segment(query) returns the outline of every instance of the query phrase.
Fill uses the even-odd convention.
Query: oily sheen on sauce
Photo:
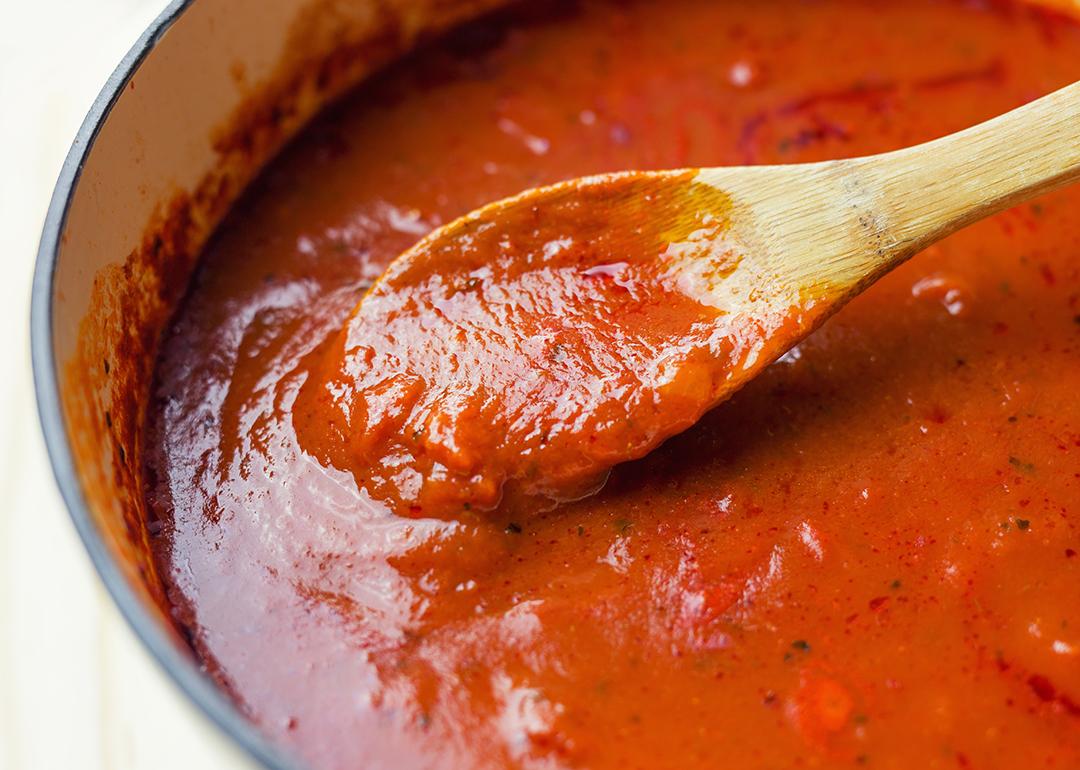
[[[543,450],[568,461],[554,488],[535,488],[511,450],[541,437],[525,427],[566,425],[544,389],[508,391],[522,423],[493,428],[481,398],[413,435],[396,430],[390,396],[369,396],[354,414],[319,395],[344,362],[345,336],[382,344],[394,330],[352,310],[391,259],[441,222],[528,187],[604,171],[817,160],[893,149],[959,130],[1080,78],[1080,25],[1062,14],[1012,2],[777,0],[759,3],[630,1],[525,5],[460,30],[391,68],[317,121],[262,177],[215,238],[163,343],[147,428],[148,501],[174,611],[208,669],[264,730],[314,767],[1070,767],[1080,763],[1080,267],[1079,192],[1066,190],[963,231],[890,274],[733,398],[641,460],[618,466],[597,494],[552,508],[525,504],[533,494],[566,500],[601,484],[573,474],[577,432],[548,431]],[[634,327],[632,261],[569,250],[550,264],[569,281],[571,302],[544,316],[535,381],[559,375],[559,335],[593,336],[597,371],[640,377],[653,371],[651,340],[710,318],[708,310],[659,296],[664,326]],[[446,265],[438,292],[463,314],[498,305],[468,270]],[[647,409],[622,403],[609,452],[651,442]],[[500,506],[493,486],[457,448],[475,446],[510,480]],[[700,382],[687,389],[686,425],[700,416]],[[420,456],[465,477],[439,476]],[[606,313],[582,319],[589,300]]]

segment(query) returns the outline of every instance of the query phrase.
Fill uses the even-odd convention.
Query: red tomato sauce
[[[319,433],[304,395],[347,326],[357,301],[392,259],[436,226],[486,203],[541,184],[607,171],[820,160],[896,149],[970,126],[1080,78],[1080,25],[1064,15],[1011,2],[778,0],[757,2],[631,1],[524,5],[468,26],[395,65],[316,121],[264,174],[215,237],[162,345],[146,436],[150,529],[178,620],[209,670],[263,730],[314,767],[1075,767],[1080,765],[1080,397],[1080,191],[1065,190],[962,231],[890,274],[701,422],[636,462],[618,465],[597,494],[541,512],[504,504],[496,517],[463,505],[484,489],[452,478],[427,490],[454,515],[400,509],[423,489],[399,484],[380,462],[402,448],[345,420]],[[608,350],[609,339],[594,348],[613,367],[638,348]],[[611,301],[622,267],[595,274]],[[482,443],[490,414],[460,421]],[[526,419],[544,419],[535,401],[516,401]],[[384,476],[357,474],[357,456]],[[380,478],[406,494],[380,495]]]

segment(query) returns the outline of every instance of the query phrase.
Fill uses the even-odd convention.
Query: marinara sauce
[[[726,403],[640,461],[617,466],[599,493],[547,511],[461,509],[439,518],[396,511],[298,438],[293,406],[360,298],[390,260],[434,227],[478,206],[533,186],[605,171],[808,161],[889,151],[961,129],[1080,79],[1080,25],[1064,14],[1016,2],[933,0],[628,1],[526,4],[465,27],[391,67],[314,123],[264,174],[217,234],[163,342],[145,439],[152,532],[177,616],[206,666],[262,729],[315,768],[1078,767],[1080,760],[1080,190],[1062,191],[974,226],[921,254],[873,287]]]

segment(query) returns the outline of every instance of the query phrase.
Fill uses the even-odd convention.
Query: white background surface
[[[0,0],[0,323],[0,770],[144,770],[250,768],[251,764],[188,703],[147,654],[104,593],[62,505],[48,465],[38,425],[31,380],[28,335],[30,285],[39,234],[52,189],[68,147],[98,91],[128,49],[164,6],[167,0]]]

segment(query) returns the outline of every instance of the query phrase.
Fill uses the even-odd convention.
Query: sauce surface
[[[1080,25],[1061,15],[1008,2],[776,0],[758,3],[630,0],[522,7],[462,29],[395,66],[317,121],[264,175],[217,235],[163,344],[146,436],[151,532],[178,618],[207,667],[265,731],[315,767],[1076,767],[1080,761],[1080,232],[1075,227],[1080,191],[1066,190],[962,231],[889,275],[701,422],[642,459],[616,468],[598,494],[542,512],[506,503],[495,517],[464,506],[485,488],[452,481],[427,490],[462,510],[436,518],[410,510],[359,475],[339,436],[312,431],[305,402],[345,329],[369,341],[385,334],[349,320],[357,301],[394,257],[442,222],[529,187],[607,171],[820,160],[896,149],[967,127],[1080,78]],[[621,313],[620,267],[574,275]],[[632,360],[657,330],[643,327],[624,351],[598,340],[597,354]],[[367,456],[393,454],[374,431],[354,431]],[[457,423],[484,439],[487,414]],[[707,311],[691,306],[672,313],[673,323]],[[521,396],[523,420],[536,404]]]

